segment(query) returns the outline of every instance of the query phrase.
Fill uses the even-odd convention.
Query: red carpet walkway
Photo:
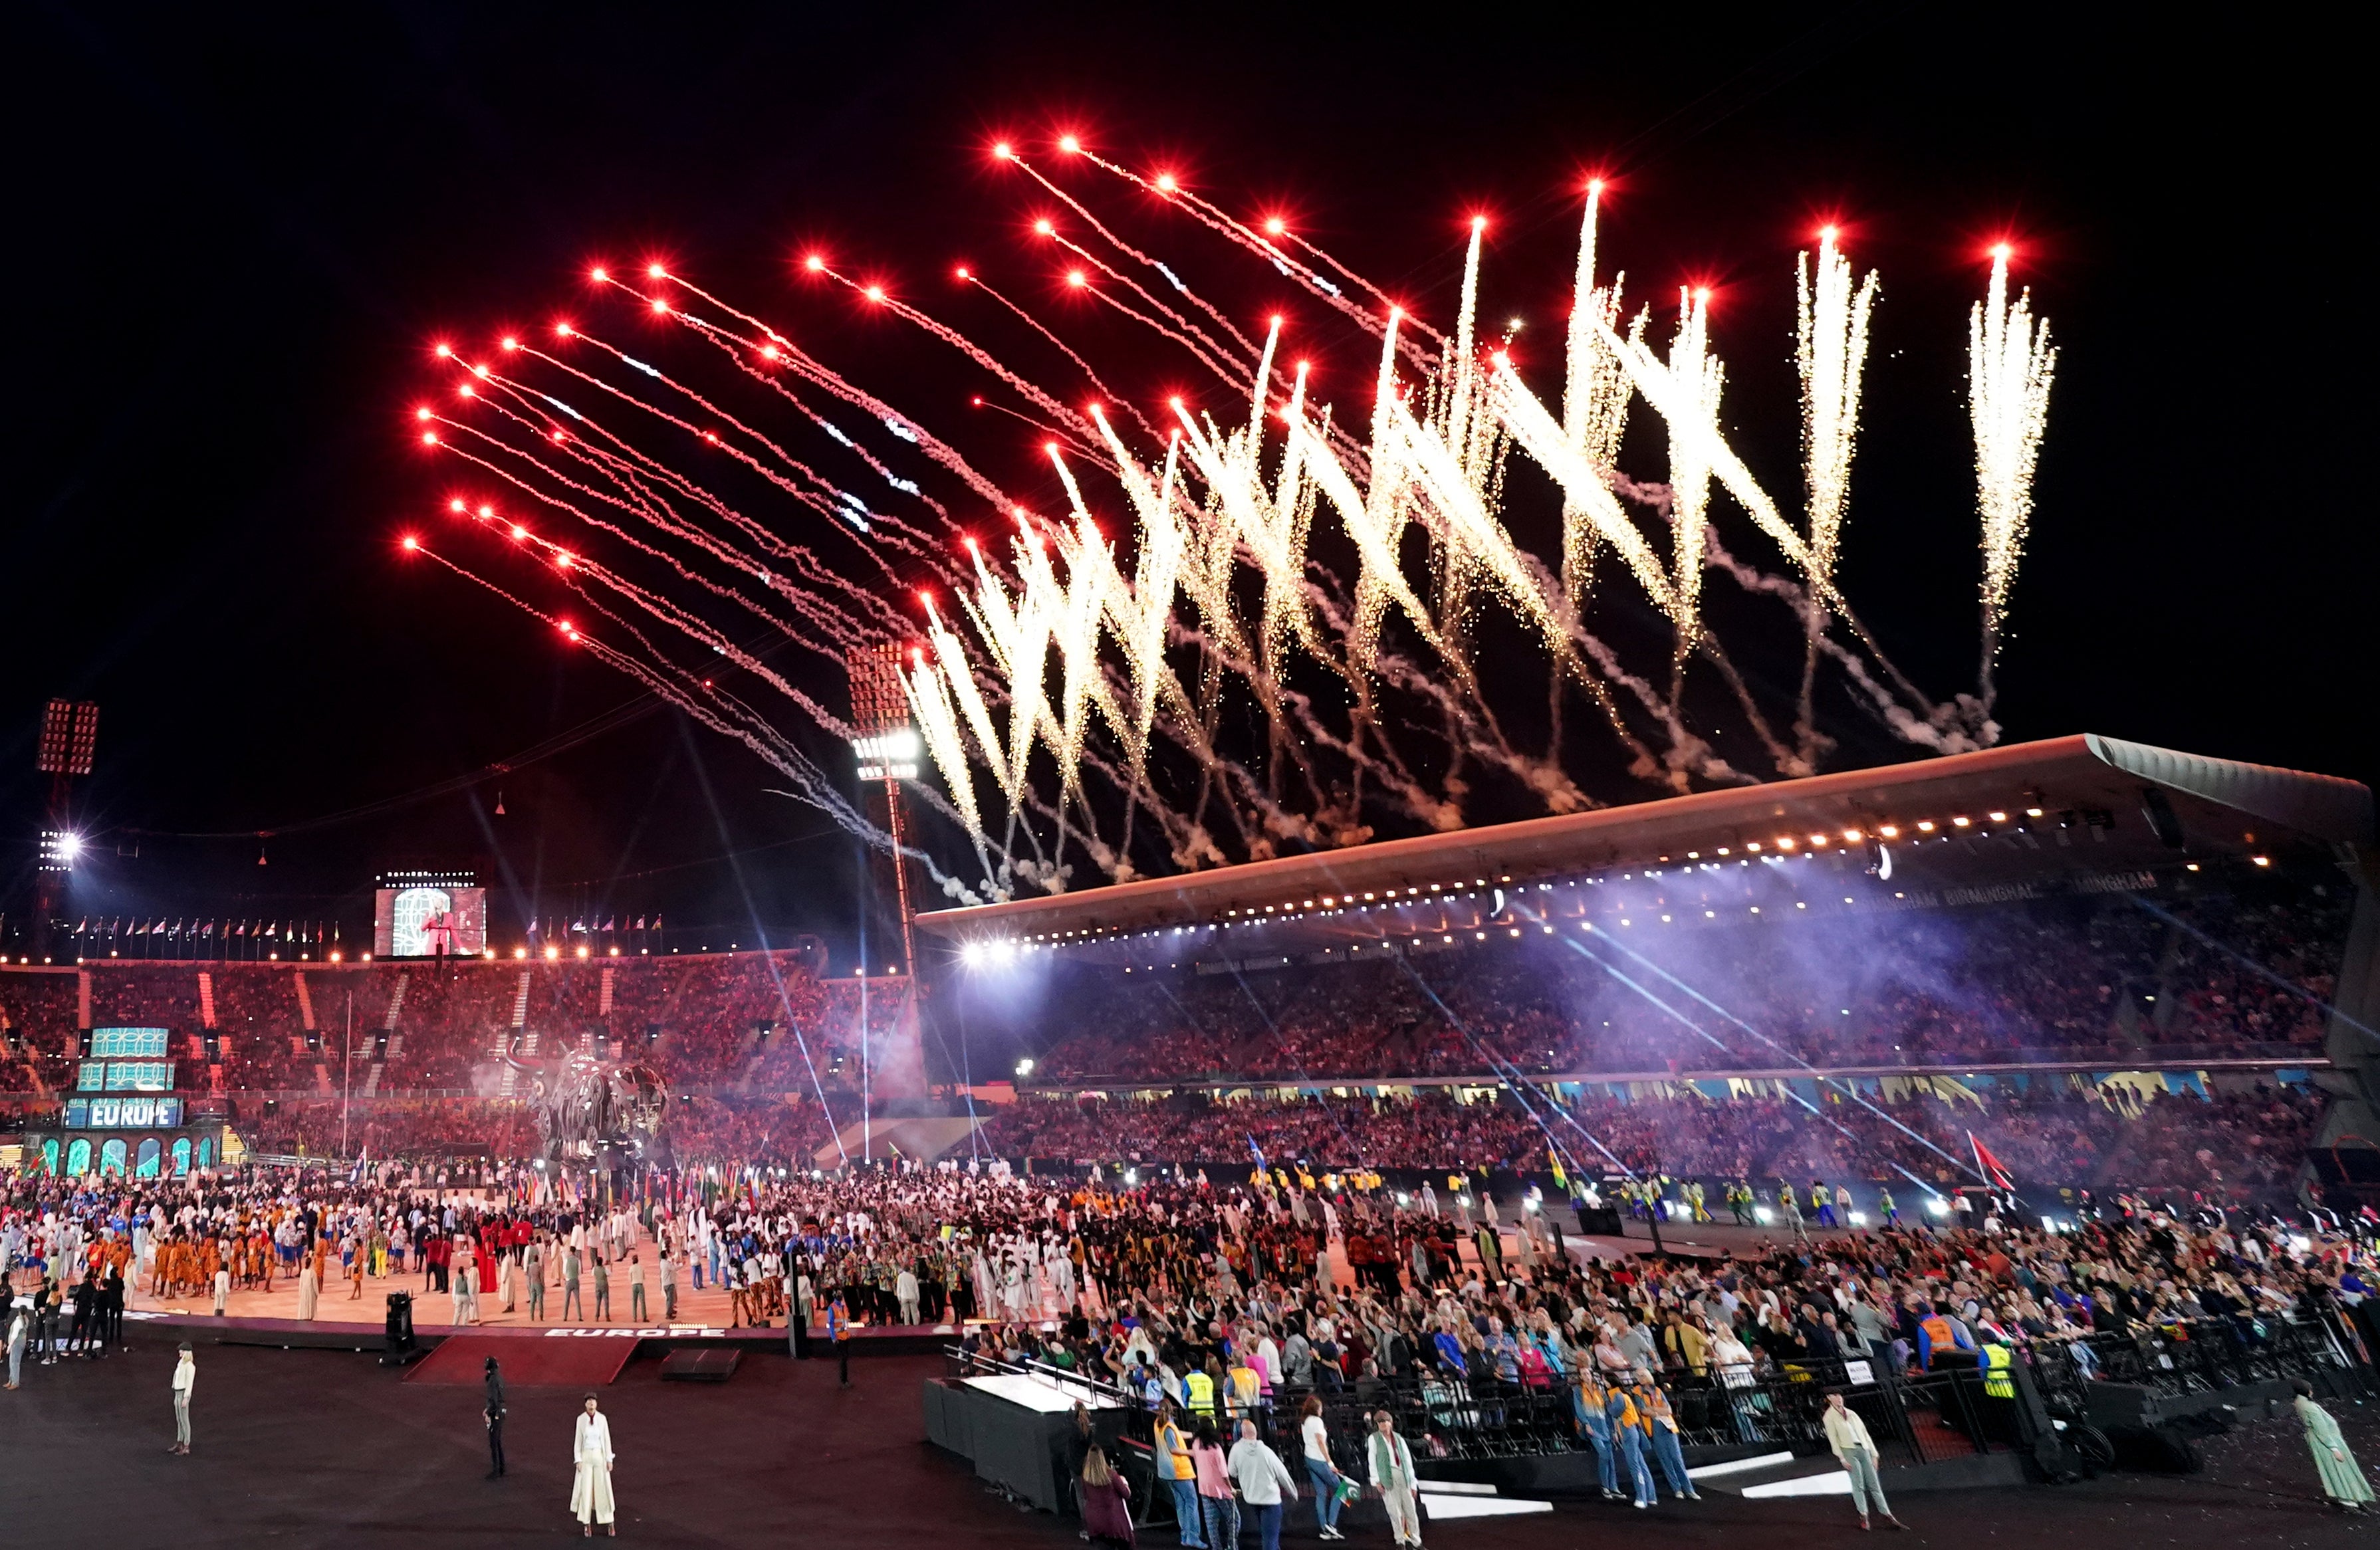
[[[506,1387],[552,1387],[585,1389],[611,1385],[637,1350],[639,1341],[629,1335],[589,1337],[559,1336],[538,1339],[501,1337],[456,1336],[444,1339],[431,1354],[406,1372],[407,1382],[438,1385],[479,1385],[483,1381],[485,1358],[497,1357]]]

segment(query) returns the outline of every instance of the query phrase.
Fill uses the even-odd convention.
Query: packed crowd
[[[1850,1102],[1823,1092],[1817,1103],[1777,1096],[1707,1098],[1688,1088],[1676,1096],[1541,1101],[1529,1109],[1504,1095],[1463,1102],[1425,1088],[1416,1097],[1313,1097],[1213,1102],[1196,1094],[1160,1099],[1038,1097],[999,1108],[978,1139],[990,1153],[1076,1162],[1237,1161],[1254,1153],[1329,1167],[1483,1168],[1542,1174],[1560,1150],[1576,1169],[1618,1161],[1641,1171],[1709,1180],[1764,1178],[1922,1181],[1945,1187],[1970,1181],[1971,1132],[2020,1179],[2054,1187],[2103,1188],[2119,1185],[2204,1192],[2232,1199],[2262,1198],[2290,1187],[2324,1109],[2319,1096],[2278,1085],[2203,1098],[2185,1091],[2142,1104],[2131,1094],[2047,1088],[2005,1092],[1985,1100],[1912,1096]]]
[[[276,1100],[270,1107],[244,1100],[233,1127],[249,1150],[264,1155],[317,1157],[452,1157],[520,1158],[537,1156],[540,1138],[530,1108],[518,1098],[376,1097],[343,1103],[336,1097]],[[775,1166],[809,1166],[812,1153],[830,1143],[840,1126],[815,1100],[775,1096],[725,1097],[695,1095],[672,1100],[665,1126],[673,1157],[684,1166],[721,1165],[735,1159],[764,1159]]]
[[[337,1088],[351,1057],[355,1083],[374,1072],[377,1091],[413,1092],[496,1091],[506,1049],[549,1059],[564,1045],[653,1061],[674,1084],[751,1084],[774,1092],[831,1082],[855,1063],[862,1035],[881,1039],[900,1018],[904,998],[849,981],[821,982],[798,953],[399,963],[152,963],[113,962],[85,965],[91,990],[88,1025],[171,1028],[186,1086],[242,1092]],[[0,1091],[57,1091],[71,1084],[81,1018],[77,974],[0,971]]]
[[[1857,1104],[1823,1092],[1818,1103],[1776,1096],[1710,1098],[1683,1086],[1672,1096],[1539,1098],[1527,1109],[1507,1094],[1459,1098],[1431,1088],[1412,1096],[1206,1097],[1033,1097],[994,1107],[967,1148],[976,1155],[1071,1164],[1240,1163],[1256,1155],[1331,1168],[1389,1167],[1548,1172],[1559,1156],[1572,1169],[1628,1169],[1701,1181],[1824,1178],[1866,1184],[1912,1181],[1942,1188],[1973,1181],[1971,1134],[2023,1182],[2057,1188],[2144,1188],[2195,1192],[2240,1202],[2288,1194],[2324,1112],[2319,1093],[2275,1084],[2203,1097],[2189,1090],[2142,1102],[2133,1093],[2043,1085],[2038,1090],[1988,1090],[1989,1097],[1871,1096]],[[526,1103],[504,1098],[322,1097],[241,1103],[234,1127],[250,1150],[270,1155],[350,1156],[532,1156],[538,1133]],[[674,1158],[696,1166],[741,1159],[804,1168],[860,1114],[856,1095],[831,1092],[826,1107],[806,1094],[674,1098],[666,1129]]]
[[[165,1181],[13,1179],[0,1194],[0,1272],[45,1320],[36,1353],[70,1350],[100,1333],[85,1326],[134,1292],[199,1297],[296,1278],[303,1317],[321,1295],[363,1296],[365,1280],[416,1276],[466,1323],[496,1305],[566,1320],[667,1318],[681,1285],[725,1285],[738,1323],[965,1323],[971,1351],[1075,1370],[1192,1422],[1245,1419],[1292,1447],[1291,1409],[1303,1393],[1376,1395],[1399,1381],[1478,1395],[1572,1391],[1583,1441],[1594,1443],[1609,1385],[1658,1419],[1674,1390],[1747,1388],[1794,1366],[1850,1357],[1915,1372],[1989,1344],[2029,1357],[2054,1346],[2088,1370],[2086,1338],[2213,1320],[2252,1342],[2279,1322],[2325,1318],[2370,1296],[2380,1278],[2370,1236],[2317,1217],[2287,1221],[2204,1207],[2182,1214],[2135,1200],[2050,1232],[1991,1202],[1961,1225],[1888,1225],[1802,1237],[1718,1257],[1596,1259],[1565,1241],[1558,1216],[1524,1201],[1507,1228],[1494,1198],[1471,1187],[1392,1193],[1372,1177],[1267,1169],[1216,1181],[1178,1169],[1123,1179],[1025,1177],[1000,1166],[863,1167],[823,1177],[755,1169],[724,1189],[687,1188],[682,1176],[602,1204],[562,1198],[528,1170],[500,1169],[461,1198],[433,1174],[391,1163],[352,1178],[274,1168]],[[1454,1426],[1481,1407],[1431,1404],[1426,1413]]]
[[[1631,945],[1727,1010],[1687,1025],[1560,938],[1572,922],[1555,906],[1555,929],[1488,930],[1483,942],[1390,958],[1162,977],[1078,973],[1068,982],[1053,1022],[1062,1032],[1036,1060],[1044,1076],[1147,1079],[1197,1073],[1293,1078],[1477,1073],[1505,1061],[1533,1072],[1779,1069],[1797,1064],[1910,1066],[2009,1058],[2018,1050],[2115,1062],[2151,1047],[2213,1055],[2274,1046],[2318,1047],[2352,900],[2344,890],[2318,886],[2281,900],[2204,899],[2153,914],[2127,899],[2064,900],[1973,911],[1909,911],[1843,925],[1814,922],[1635,934]]]

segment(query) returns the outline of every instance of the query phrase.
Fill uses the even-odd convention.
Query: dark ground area
[[[507,1434],[510,1477],[488,1482],[475,1390],[407,1384],[355,1353],[200,1347],[192,1458],[169,1458],[171,1343],[152,1340],[102,1362],[27,1368],[25,1387],[0,1399],[0,1544],[105,1543],[121,1548],[294,1545],[492,1546],[577,1535],[566,1513],[573,1390],[516,1389]],[[855,1389],[838,1391],[831,1366],[752,1356],[726,1386],[662,1384],[657,1358],[638,1360],[601,1397],[613,1426],[621,1542],[668,1546],[822,1546],[1076,1545],[1072,1525],[1014,1510],[923,1441],[918,1382],[941,1370],[939,1358],[880,1358],[855,1363]],[[1915,1532],[1884,1541],[1860,1534],[1841,1499],[1755,1502],[1721,1496],[1640,1513],[1582,1504],[1540,1518],[1427,1526],[1432,1547],[1540,1550],[1608,1544],[1616,1532],[1633,1546],[1725,1544],[1930,1547],[2327,1546],[2380,1542],[2380,1521],[2338,1517],[2313,1498],[2313,1471],[2294,1420],[2253,1424],[2204,1444],[2209,1469],[2194,1478],[2116,1476],[2068,1488],[1909,1495],[1895,1505]],[[2337,1407],[2368,1469],[2380,1459],[2380,1414]],[[1388,1544],[1377,1520],[1349,1542]],[[1315,1543],[1308,1518],[1288,1538]],[[1174,1536],[1161,1528],[1142,1543],[1167,1545]]]

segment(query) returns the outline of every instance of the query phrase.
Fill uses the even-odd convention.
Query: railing
[[[2333,1373],[2350,1374],[2362,1387],[2370,1374],[2357,1353],[2356,1338],[2326,1311],[2302,1317],[2271,1315],[2206,1318],[2141,1326],[2130,1334],[2100,1333],[2068,1342],[2044,1342],[2034,1349],[2035,1380],[2055,1412],[2080,1412],[2089,1380],[2141,1386],[2168,1397],[2202,1393],[2230,1387]]]
[[[2091,1377],[2181,1395],[2265,1380],[2342,1373],[2360,1390],[2372,1386],[2352,1335],[2324,1314],[2301,1319],[2203,1320],[2068,1342],[2040,1342],[2008,1371],[2007,1394],[1991,1393],[1994,1374],[1966,1353],[1954,1353],[1930,1372],[1896,1374],[1888,1360],[1801,1359],[1756,1378],[1747,1370],[1663,1374],[1682,1445],[1823,1450],[1827,1395],[1839,1389],[1865,1423],[1886,1467],[1915,1466],[1973,1454],[2033,1449],[2048,1430],[2046,1421],[2084,1422]],[[1568,1380],[1536,1385],[1432,1372],[1418,1376],[1276,1387],[1252,1407],[1219,1394],[1216,1413],[1184,1412],[1188,1422],[1210,1418],[1227,1432],[1247,1418],[1295,1474],[1302,1474],[1297,1421],[1307,1398],[1318,1399],[1335,1461],[1342,1473],[1362,1477],[1362,1446],[1377,1411],[1387,1410],[1420,1464],[1582,1453],[1590,1448]],[[1141,1470],[1154,1471],[1155,1411],[1138,1395],[1078,1372],[950,1348],[945,1352],[952,1376],[1017,1373],[1098,1398],[1099,1439],[1122,1458],[1135,1486],[1135,1517],[1171,1510]]]

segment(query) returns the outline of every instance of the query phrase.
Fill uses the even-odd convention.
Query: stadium
[[[1087,894],[920,914],[930,990],[911,1015],[905,978],[822,978],[815,944],[774,954],[544,950],[346,963],[91,958],[76,966],[13,964],[0,980],[13,1113],[55,1122],[30,1144],[50,1173],[185,1172],[230,1148],[273,1156],[528,1157],[538,1132],[508,1056],[647,1060],[669,1084],[672,1148],[690,1162],[806,1168],[871,1156],[1240,1166],[1257,1151],[1328,1168],[1601,1173],[1800,1180],[1934,1192],[1980,1185],[1969,1132],[2055,1211],[2087,1193],[2157,1192],[2240,1205],[2324,1200],[2351,1209],[2375,1176],[2362,1056],[2373,926],[2355,866],[2370,846],[2370,793],[2353,783],[2083,737],[1134,883]],[[156,1092],[187,1124],[116,1128],[71,1094],[106,1090],[77,1072],[139,1028],[165,1031],[152,1050],[184,1079]]]
[[[2200,283],[2154,271],[2143,194],[2073,171],[2118,153],[2055,79],[2014,82],[1904,33],[1834,18],[1755,43],[1627,25],[1680,78],[1539,110],[1544,65],[1457,25],[1449,79],[1508,82],[1475,125],[1385,108],[1345,39],[1312,18],[1206,39],[958,18],[930,36],[663,18],[639,44],[429,17],[419,74],[363,31],[273,40],[255,59],[111,20],[55,45],[105,169],[230,248],[272,211],[264,278],[194,257],[195,289],[254,341],[172,422],[92,360],[150,358],[187,324],[92,234],[121,203],[44,183],[66,242],[0,700],[0,1412],[19,1411],[20,1522],[52,1538],[128,1499],[199,1540],[394,1534],[408,1544],[559,1533],[714,1544],[1552,1547],[1614,1532],[1681,1543],[1912,1528],[1952,1546],[2137,1532],[2144,1512],[2184,1544],[2320,1541],[2377,1499],[2355,1459],[2380,1444],[2380,817],[2339,698],[2351,562],[2204,478]],[[302,143],[259,145],[242,109],[157,107],[82,55],[135,58],[262,101],[264,82],[340,79]],[[1969,143],[1937,73],[2094,150]],[[1220,125],[1195,154],[1157,116],[1260,82],[1281,125]],[[1107,121],[975,97],[989,70],[1111,97]],[[722,57],[838,61],[793,103]],[[2303,427],[2243,405],[2220,433],[2301,445]]]

